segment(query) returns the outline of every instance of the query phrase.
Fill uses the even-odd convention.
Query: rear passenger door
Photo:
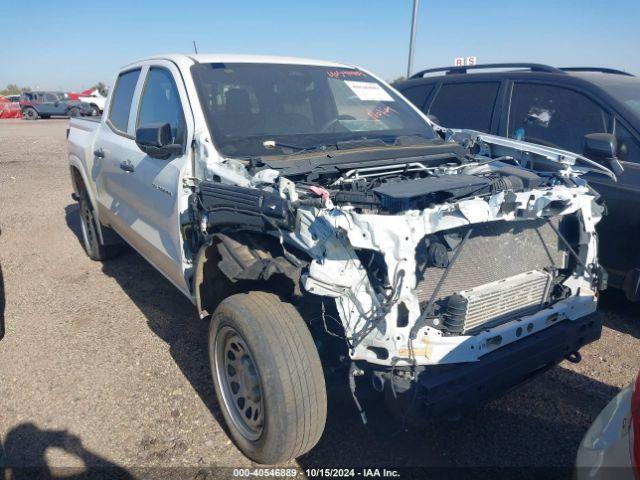
[[[495,130],[500,115],[494,115],[497,106],[501,85],[501,81],[482,81],[478,80],[465,82],[442,82],[429,106],[424,110],[426,114],[431,115],[437,123],[444,127],[475,130],[486,133],[490,133]]]

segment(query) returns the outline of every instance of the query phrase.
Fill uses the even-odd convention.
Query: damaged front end
[[[594,192],[579,177],[578,156],[540,146],[531,151],[521,142],[491,144],[492,137],[457,132],[455,141],[410,150],[397,158],[341,159],[339,154],[315,164],[288,160],[252,162],[242,177],[245,185],[230,185],[217,180],[200,182],[193,204],[203,241],[221,245],[220,269],[230,280],[268,280],[276,273],[289,280],[293,291],[334,298],[352,360],[387,366],[444,364],[475,361],[487,353],[563,321],[572,321],[596,311],[596,290],[603,287],[603,272],[597,264],[595,226],[602,214]],[[251,246],[251,234],[269,237],[270,247]]]

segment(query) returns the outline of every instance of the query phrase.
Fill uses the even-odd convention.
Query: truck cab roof
[[[253,63],[276,64],[307,65],[346,68],[354,68],[352,66],[336,62],[330,62],[321,60],[296,57],[260,55],[230,54],[211,53],[193,54],[171,54],[163,54],[146,57],[130,64],[125,65],[123,68],[127,68],[143,62],[154,60],[166,60],[171,61],[179,65],[190,65],[196,63]]]

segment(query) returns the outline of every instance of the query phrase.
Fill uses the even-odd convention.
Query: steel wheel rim
[[[80,209],[81,229],[84,243],[85,247],[88,252],[92,251],[93,245],[94,245],[96,232],[95,231],[92,213],[84,201],[80,205]]]
[[[254,441],[260,438],[264,425],[264,405],[262,389],[255,362],[243,338],[236,330],[229,326],[225,326],[217,332],[213,355],[214,371],[218,381],[224,406],[233,424],[246,440]]]

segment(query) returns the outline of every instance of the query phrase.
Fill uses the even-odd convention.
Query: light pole
[[[409,52],[407,70],[407,77],[408,79],[411,75],[413,63],[413,58],[415,39],[416,32],[417,16],[419,5],[419,0],[413,0],[413,8],[411,30],[410,37]]]

